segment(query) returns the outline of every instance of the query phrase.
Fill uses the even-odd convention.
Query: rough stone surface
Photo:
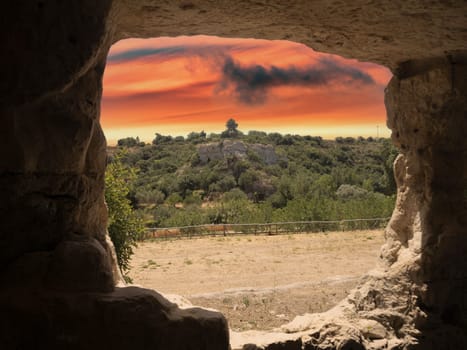
[[[221,160],[224,159],[224,155],[222,151],[221,144],[219,143],[209,143],[211,144],[200,145],[198,148],[198,155],[201,162],[205,164],[211,161]]]
[[[395,74],[386,91],[388,124],[401,153],[395,164],[398,192],[396,208],[386,231],[387,240],[381,254],[386,267],[369,275],[365,282],[336,307],[325,314],[306,315],[272,333],[232,334],[232,348],[237,349],[248,343],[264,349],[293,347],[301,343],[303,349],[330,349],[375,348],[378,340],[385,341],[388,349],[467,349],[466,232],[467,143],[466,102],[467,3],[463,1],[353,1],[331,0],[255,1],[203,0],[181,1],[157,0],[105,0],[33,1],[19,0],[3,4],[0,14],[0,38],[2,43],[0,93],[0,252],[1,296],[0,345],[2,349],[33,348],[38,344],[53,349],[151,348],[156,349],[228,349],[228,338],[225,321],[219,314],[194,309],[180,310],[156,294],[138,288],[114,289],[120,278],[106,230],[107,213],[103,197],[106,142],[99,123],[102,78],[107,53],[111,44],[123,38],[201,34],[293,40],[323,51],[387,65]],[[360,319],[375,321],[386,329],[386,339],[371,339],[376,336],[357,327]]]
[[[44,2],[33,2],[19,1],[9,4],[11,15],[2,10],[2,37],[5,41],[5,53],[2,57],[2,79],[0,87],[0,114],[2,147],[0,147],[0,210],[1,214],[0,233],[0,263],[4,265],[14,261],[26,253],[43,251],[48,252],[63,248],[66,240],[76,241],[73,237],[79,236],[91,242],[97,255],[95,261],[100,261],[94,268],[104,269],[96,273],[89,266],[85,272],[81,262],[71,260],[81,253],[73,249],[74,254],[60,258],[58,250],[52,259],[60,259],[65,266],[81,271],[80,281],[91,283],[79,289],[101,291],[110,289],[108,276],[113,275],[114,284],[119,277],[113,273],[114,260],[106,238],[107,213],[103,197],[106,143],[99,121],[102,79],[108,47],[111,41],[111,34],[107,25],[110,11],[110,1],[101,1],[98,6],[92,1],[62,3],[58,1]],[[91,256],[83,253],[82,258]]]
[[[219,0],[164,1],[156,0],[120,0],[114,2],[113,10],[118,20],[119,25],[116,31],[115,40],[132,37],[145,37],[208,34],[227,37],[250,37],[276,40],[280,39],[300,42],[320,51],[338,54],[343,56],[382,64],[396,70],[401,62],[436,57],[442,57],[448,53],[464,49],[467,36],[465,29],[467,5],[462,1],[432,1],[428,3],[421,1],[389,0],[376,1],[356,0],[352,1],[334,0],[295,0],[285,1],[279,0],[241,1]]]
[[[240,141],[236,141],[226,140],[220,144],[221,149],[223,154],[225,158],[246,158],[247,156],[247,147],[244,143]]]
[[[224,141],[215,143],[203,144],[198,146],[198,155],[201,163],[207,163],[210,161],[221,160],[234,158],[239,159],[247,159],[250,151],[253,157],[258,157],[259,160],[269,165],[276,164],[278,161],[278,157],[272,145],[254,144],[246,144],[242,141],[230,140],[224,140]]]
[[[92,238],[83,238],[78,236],[73,240],[67,240],[60,243],[54,251],[49,262],[47,274],[45,277],[47,287],[56,290],[75,291],[87,291],[112,292],[114,285],[114,281],[110,261],[104,248],[100,245],[98,241]]]
[[[29,292],[25,290],[14,294],[7,290],[0,291],[0,343],[3,349],[133,349],[187,350],[228,349],[229,340],[225,318],[219,313],[196,308],[178,309],[175,304],[168,302],[156,292],[135,287],[118,288],[110,293],[59,293]]]
[[[268,165],[272,165],[277,163],[279,159],[278,155],[276,154],[273,145],[253,144],[250,147],[251,151],[259,157],[264,163]]]
[[[387,334],[385,327],[378,322],[373,320],[367,320],[363,319],[358,321],[357,325],[360,331],[363,336],[364,337],[371,340],[377,339],[381,339],[386,338]]]

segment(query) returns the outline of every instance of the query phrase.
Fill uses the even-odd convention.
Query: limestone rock
[[[379,339],[371,342],[366,346],[367,350],[376,350],[387,349],[388,347],[388,341],[385,339]]]
[[[209,161],[233,159],[231,158],[240,159],[245,159],[249,156],[249,152],[252,152],[252,157],[256,156],[261,161],[269,165],[276,164],[279,159],[272,145],[254,144],[249,144],[236,140],[223,140],[222,142],[203,144],[198,146],[198,156],[202,164],[207,164]]]
[[[358,321],[357,320],[357,325],[360,331],[365,338],[372,340],[377,339],[381,339],[386,338],[387,334],[387,332],[384,326],[377,322],[373,320],[368,320],[362,319]]]
[[[21,348],[28,349],[40,348],[53,349],[128,349],[145,350],[149,348],[159,350],[228,350],[229,342],[226,319],[219,313],[195,308],[182,310],[166,300],[156,292],[135,287],[118,288],[110,293],[47,293],[37,290],[32,293],[24,290],[4,289],[0,292],[0,343],[5,350]]]
[[[112,271],[110,258],[105,249],[97,240],[90,238],[82,238],[78,236],[74,239],[61,242],[52,254],[46,279],[46,283],[48,287],[54,290],[65,290],[76,292],[111,292],[114,287],[114,281]]]
[[[467,41],[467,33],[461,29],[465,27],[466,4],[461,1],[447,2],[439,1],[428,5],[417,1],[389,0],[374,2],[359,0],[348,2],[324,0],[307,1],[297,0],[284,2],[280,0],[261,2],[220,0],[214,2],[206,0],[189,1],[191,7],[181,6],[179,2],[160,2],[152,0],[114,0],[114,10],[118,19],[118,27],[115,40],[132,37],[174,36],[183,35],[208,34],[226,37],[236,37],[291,40],[305,44],[316,50],[382,64],[394,69],[402,62],[433,57],[440,57],[464,48]]]
[[[198,155],[201,163],[205,164],[211,161],[222,160],[224,157],[220,143],[210,143],[208,144],[204,144],[199,146],[198,149]]]
[[[243,159],[247,157],[247,147],[243,142],[234,140],[225,140],[221,143],[221,147],[224,158],[236,158]]]
[[[277,163],[279,159],[272,145],[255,144],[251,144],[249,149],[259,156],[258,157],[266,164],[269,165],[275,164]]]

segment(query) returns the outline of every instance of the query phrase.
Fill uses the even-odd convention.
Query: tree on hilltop
[[[237,137],[242,134],[241,133],[238,129],[238,123],[232,118],[230,118],[226,123],[226,127],[227,129],[221,133],[221,137],[224,138],[233,138]]]

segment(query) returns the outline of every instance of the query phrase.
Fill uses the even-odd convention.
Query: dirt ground
[[[377,231],[361,231],[317,233],[270,236],[253,236],[213,237],[140,243],[135,252],[130,273],[134,283],[156,290],[164,294],[176,294],[184,296],[196,305],[217,309],[226,315],[231,328],[236,331],[255,329],[271,329],[292,320],[295,316],[308,312],[319,312],[327,310],[339,301],[355,286],[362,275],[377,265],[379,250],[384,241],[382,229]]]

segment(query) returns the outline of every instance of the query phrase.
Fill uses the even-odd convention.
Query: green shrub
[[[144,227],[141,219],[137,216],[128,199],[131,183],[135,178],[135,171],[121,163],[121,156],[116,155],[111,163],[108,165],[105,176],[105,198],[108,208],[108,229],[110,237],[115,247],[118,264],[125,279],[129,281],[127,274],[131,257],[138,238],[144,233]]]

